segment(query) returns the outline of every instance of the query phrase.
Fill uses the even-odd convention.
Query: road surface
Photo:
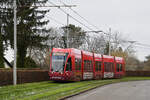
[[[128,82],[112,84],[101,87],[98,88],[81,94],[67,99],[68,100],[150,100],[150,81],[136,81],[132,82]]]

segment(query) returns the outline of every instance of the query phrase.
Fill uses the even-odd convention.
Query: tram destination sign
[[[54,52],[53,55],[58,55],[65,56],[67,54],[63,52]]]

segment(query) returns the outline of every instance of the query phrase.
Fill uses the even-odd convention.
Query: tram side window
[[[93,65],[92,61],[88,61],[90,62],[89,71],[92,71],[93,67]]]
[[[113,68],[112,70],[112,63],[109,63],[109,72],[112,72]]]
[[[87,70],[87,62],[88,61],[84,60],[84,70]]]
[[[101,71],[101,62],[100,61],[96,61],[95,64],[95,70],[97,71]]]
[[[122,71],[122,69],[123,65],[121,63],[120,65],[120,71]]]
[[[111,70],[114,71],[114,63],[111,63]]]
[[[99,68],[99,62],[97,60],[95,63],[95,70],[98,71],[99,70],[98,66]]]
[[[78,59],[75,58],[75,70],[78,70]]]
[[[67,62],[66,71],[72,71],[72,67],[71,58],[69,58]]]
[[[104,62],[104,69],[105,73],[107,70],[106,65],[107,67],[107,63],[105,62]]]
[[[102,62],[99,62],[99,71],[101,71],[102,66]]]
[[[111,72],[111,63],[107,63],[107,72]]]
[[[78,59],[75,58],[75,70],[78,70]]]
[[[89,62],[87,59],[86,64],[86,69],[88,72],[89,69],[89,65],[90,67]]]
[[[90,65],[90,61],[88,60],[86,60],[86,71],[89,71]]]
[[[75,69],[77,70],[81,70],[81,59],[79,59],[75,58]]]
[[[79,70],[81,70],[81,59],[79,59]]]
[[[119,72],[119,65],[121,65],[117,63],[116,68],[117,72]]]
[[[104,62],[104,71],[107,72],[112,72],[113,70],[113,63],[109,62]]]
[[[104,62],[104,71],[107,72],[108,72],[109,68],[108,70],[108,63],[106,62]]]
[[[86,60],[84,60],[84,70],[87,71],[92,71],[93,66],[92,61]]]

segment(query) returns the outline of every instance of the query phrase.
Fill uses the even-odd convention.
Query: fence
[[[29,69],[31,70],[27,69],[19,69],[21,70],[17,70],[17,83],[19,84],[23,83],[38,82],[43,81],[47,81],[49,80],[48,71],[44,70],[36,69]],[[0,69],[0,86],[5,85],[9,85],[13,84],[13,70],[9,69],[5,70],[7,69]]]
[[[150,71],[126,71],[126,76],[133,76],[144,77],[142,76],[146,77],[150,77]]]
[[[17,70],[17,83],[19,84],[26,83],[37,82],[44,81],[48,81],[49,79],[48,72],[47,70],[33,69],[21,69]],[[5,85],[9,85],[13,84],[13,70],[11,69],[0,69],[0,86]],[[150,71],[126,71],[126,76],[143,76],[150,77]]]

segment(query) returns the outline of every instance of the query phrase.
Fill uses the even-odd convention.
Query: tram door
[[[114,63],[110,62],[104,62],[104,78],[113,78],[114,76]]]

